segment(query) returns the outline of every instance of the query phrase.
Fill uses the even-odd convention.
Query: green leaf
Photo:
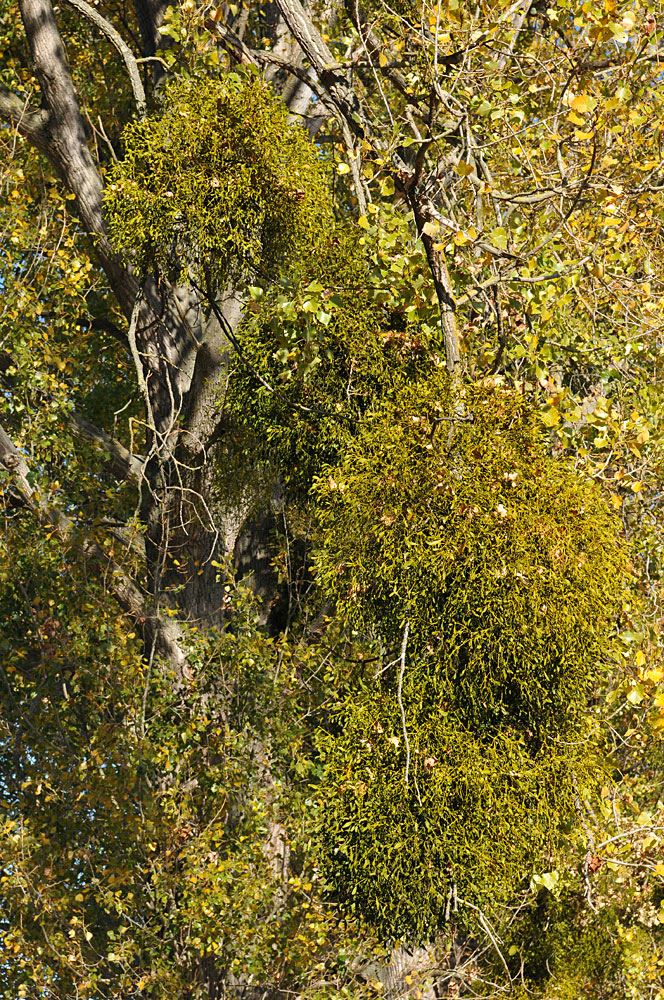
[[[381,182],[380,192],[381,196],[386,198],[394,195],[395,191],[395,186],[394,181],[392,177],[387,177]]]
[[[492,244],[499,249],[505,250],[507,247],[508,234],[504,227],[500,226],[491,231],[489,235]]]

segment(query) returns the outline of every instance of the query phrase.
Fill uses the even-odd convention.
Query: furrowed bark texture
[[[27,110],[15,96],[0,90],[0,113],[47,156],[73,195],[79,219],[93,239],[97,256],[122,310],[130,323],[130,338],[139,385],[145,389],[148,448],[141,486],[141,516],[145,524],[145,546],[149,586],[156,603],[170,589],[168,600],[186,619],[219,625],[224,594],[213,563],[232,551],[242,512],[221,510],[214,500],[212,449],[219,436],[219,407],[228,366],[229,343],[217,321],[207,322],[195,293],[149,279],[143,287],[112,250],[103,219],[103,189],[99,174],[87,145],[84,125],[59,30],[50,0],[20,0],[21,13],[42,97],[42,111]],[[147,0],[136,5],[146,51],[153,52],[160,38],[158,31],[166,5]],[[242,302],[231,296],[223,312],[232,331],[242,319]],[[176,557],[187,575],[184,591],[181,587],[183,573],[173,568]]]

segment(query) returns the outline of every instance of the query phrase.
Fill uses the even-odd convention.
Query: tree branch
[[[373,55],[379,55],[383,48],[379,39],[369,26],[357,0],[345,0],[345,8],[358,34],[367,58],[371,62]],[[410,103],[414,102],[414,97],[409,91],[406,79],[396,68],[387,65],[382,68],[379,63],[378,67],[382,75],[386,76],[406,99]]]
[[[41,88],[44,111],[27,113],[25,106],[4,87],[0,92],[0,115],[17,123],[17,127],[47,157],[75,197],[77,213],[87,231],[93,239],[99,261],[126,317],[131,317],[139,290],[138,283],[113,250],[107,235],[103,215],[103,189],[100,177],[87,145],[84,126],[62,43],[50,0],[18,0],[36,74]],[[163,327],[157,317],[160,297],[149,288],[139,326]],[[161,366],[157,358],[153,363],[155,371]],[[158,377],[155,381],[162,382],[164,378]]]
[[[68,422],[72,432],[78,437],[100,447],[109,454],[111,465],[115,474],[119,479],[129,481],[136,485],[140,484],[143,474],[143,461],[131,452],[123,445],[102,428],[97,427],[83,416],[75,411],[71,411],[68,416]]]
[[[425,251],[433,279],[439,305],[447,369],[453,374],[460,365],[460,357],[456,317],[456,308],[451,281],[443,252],[439,249],[441,236],[430,235],[429,225],[436,225],[436,214],[429,200],[418,192],[407,188],[406,194],[412,209],[418,233],[424,245]]]
[[[407,791],[409,787],[410,747],[406,723],[406,717],[402,697],[402,689],[406,663],[406,655],[409,630],[409,621],[407,621],[404,629],[400,657],[400,670],[398,684],[397,697],[401,715],[402,725],[402,729],[406,753],[406,760],[404,782]]]
[[[47,110],[47,126],[38,145],[56,169],[71,192],[75,195],[77,212],[89,234],[93,237],[101,264],[126,315],[130,315],[137,292],[136,282],[122,265],[119,259],[112,249],[106,233],[103,218],[102,183],[87,145],[84,126],[62,42],[50,0],[19,0],[20,9],[44,106]]]
[[[0,469],[8,474],[10,482],[9,489],[15,501],[29,510],[43,527],[50,528],[62,542],[75,546],[86,562],[91,562],[103,567],[105,580],[109,581],[110,590],[122,610],[133,619],[143,638],[146,652],[161,655],[168,661],[178,682],[186,680],[189,671],[181,627],[175,619],[163,619],[159,614],[148,612],[145,595],[128,574],[95,539],[78,535],[76,522],[57,508],[44,502],[29,481],[30,470],[23,456],[0,425]]]
[[[125,64],[130,80],[139,116],[144,117],[146,113],[146,98],[137,62],[135,57],[127,44],[112,24],[102,16],[84,0],[64,0],[71,6],[80,12],[100,29],[119,52]]]
[[[335,105],[347,121],[349,127],[359,139],[371,135],[372,129],[368,118],[352,87],[343,75],[341,65],[336,61],[318,30],[308,16],[299,0],[277,0],[277,5],[290,30]]]
[[[76,199],[77,212],[84,226],[93,239],[100,263],[126,317],[131,318],[140,291],[138,282],[111,247],[104,223],[102,183],[87,145],[84,127],[67,61],[50,0],[18,0],[44,104],[49,113],[46,154]],[[180,410],[184,384],[188,377],[187,359],[191,353],[191,345],[186,326],[186,313],[197,304],[186,300],[182,289],[172,288],[166,296],[161,285],[150,278],[142,291],[140,308],[136,323],[136,338],[159,431],[170,437]]]
[[[460,352],[455,312],[456,308],[446,261],[437,243],[428,233],[427,223],[433,222],[432,207],[424,186],[417,184],[417,172],[393,153],[391,174],[396,186],[412,209],[418,234],[423,241],[439,304],[447,367],[450,372],[455,372],[460,364]],[[341,73],[341,66],[336,62],[318,30],[298,0],[276,0],[278,8],[333,103],[344,118],[350,131],[359,139],[372,139],[372,130],[368,117],[352,87]],[[376,150],[384,154],[379,142],[374,139]]]
[[[96,426],[73,409],[67,412],[67,422],[71,430],[77,437],[99,446],[108,453],[114,473],[121,480],[129,481],[137,485],[142,481],[144,468],[143,459],[135,455],[105,430]],[[15,385],[15,379],[13,375],[8,374],[10,368],[16,368],[14,360],[8,352],[0,350],[0,384],[11,390]],[[47,391],[42,390],[37,393],[40,401],[51,402],[54,396]]]
[[[30,141],[42,152],[46,152],[47,131],[49,120],[48,112],[44,110],[30,110],[28,102],[22,101],[4,85],[0,82],[0,118],[14,126],[18,132]]]

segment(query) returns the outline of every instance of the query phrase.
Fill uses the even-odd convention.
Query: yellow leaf
[[[576,139],[580,141],[586,141],[592,138],[594,133],[591,131],[583,131],[576,129],[574,134]]]
[[[664,877],[664,863],[660,862],[655,867],[655,872],[661,876]]]
[[[474,172],[475,168],[473,165],[462,160],[460,160],[456,165],[454,169],[460,176],[464,177],[468,176]]]
[[[540,414],[540,418],[543,424],[548,427],[552,427],[556,425],[560,422],[560,414],[555,408],[551,407]]]
[[[507,242],[508,238],[506,229],[502,227],[497,227],[491,232],[490,236],[492,244],[498,248],[503,250],[507,248]]]
[[[387,56],[382,52],[379,55],[379,65],[381,68],[386,66],[388,62]]]
[[[341,175],[349,174],[350,168],[348,164],[342,162],[338,164],[337,169],[337,173]]]
[[[646,655],[642,650],[638,650],[636,653],[635,659],[637,667],[642,666],[646,661]]]
[[[387,177],[382,181],[380,192],[382,197],[389,197],[393,195],[395,191],[394,181],[392,177]]]
[[[638,705],[643,701],[644,695],[644,688],[638,681],[631,689],[627,695],[627,701],[633,705]]]
[[[644,484],[640,481],[636,481],[631,484],[631,488],[632,492],[637,493],[641,492]]]
[[[437,222],[426,221],[423,226],[422,229],[423,234],[432,237],[438,234],[440,226]]]
[[[573,98],[570,103],[570,107],[575,111],[582,113],[586,113],[592,111],[596,105],[596,99],[590,95],[585,94],[579,95]]]

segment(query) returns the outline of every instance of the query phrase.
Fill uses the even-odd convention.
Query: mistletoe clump
[[[124,134],[125,156],[112,170],[105,200],[113,245],[143,273],[155,266],[222,288],[231,277],[278,273],[288,263],[312,251],[318,237],[333,220],[322,163],[304,128],[288,122],[288,110],[265,83],[252,74],[229,73],[217,81],[177,81],[166,88],[161,114],[129,125]]]
[[[318,746],[325,774],[320,792],[321,818],[318,837],[325,868],[339,903],[366,918],[387,939],[419,943],[433,936],[453,912],[468,916],[468,908],[486,906],[488,901],[503,901],[537,860],[556,847],[560,826],[572,815],[576,796],[594,783],[598,758],[586,749],[548,743],[535,751],[518,733],[505,728],[481,735],[471,731],[441,705],[436,711],[421,703],[411,685],[405,702],[405,727],[396,695],[385,685],[380,690],[367,687],[352,692],[338,711],[333,731],[319,734]]]
[[[592,784],[598,761],[589,733],[588,698],[607,658],[624,577],[625,559],[615,519],[595,486],[578,476],[570,465],[549,455],[530,407],[516,392],[473,384],[457,387],[444,375],[400,390],[397,404],[384,405],[349,447],[344,460],[317,481],[324,541],[318,559],[319,575],[350,630],[375,638],[390,654],[391,666],[350,696],[319,743],[325,762],[321,793],[326,821],[321,837],[327,868],[339,894],[390,935],[423,940],[444,922],[450,890],[475,905],[508,892],[541,854],[555,846],[556,832],[573,815],[575,795]]]

